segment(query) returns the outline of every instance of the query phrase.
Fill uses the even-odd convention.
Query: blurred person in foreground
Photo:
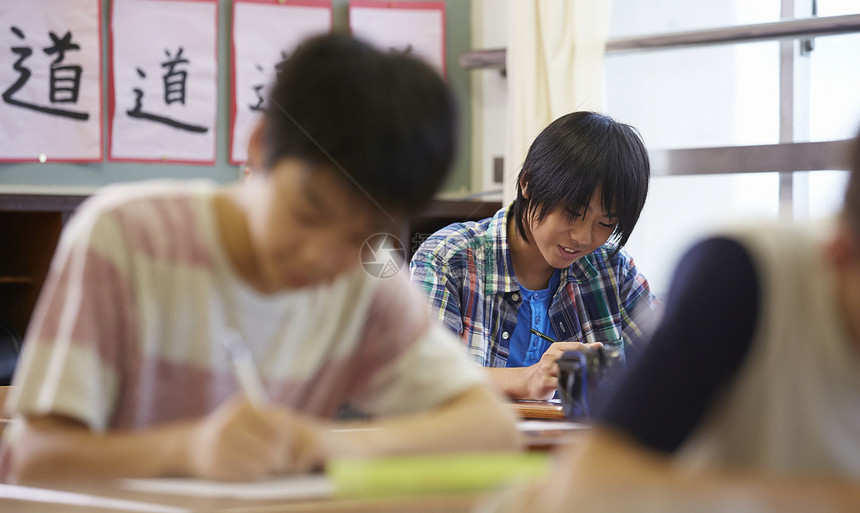
[[[486,511],[522,512],[603,511],[860,512],[860,134],[853,146],[852,169],[841,212],[835,219],[793,225],[772,223],[737,227],[697,243],[682,258],[676,270],[663,318],[640,360],[599,417],[587,440],[566,449],[545,481],[515,488],[483,505]]]
[[[250,139],[248,165],[254,170],[243,183],[221,186],[209,181],[166,180],[105,188],[82,205],[65,229],[27,336],[7,407],[19,421],[5,432],[4,467],[15,479],[182,475],[229,480],[257,479],[272,474],[308,471],[340,456],[381,456],[416,452],[514,449],[518,440],[512,413],[462,352],[454,336],[431,321],[420,294],[410,286],[404,272],[385,279],[360,266],[362,245],[378,233],[398,233],[407,216],[428,203],[449,171],[455,147],[456,108],[453,97],[441,77],[427,65],[406,55],[380,51],[346,35],[326,35],[304,42],[280,68],[263,118]],[[259,369],[265,400],[243,394],[224,342],[243,338]],[[373,420],[348,424],[354,429],[337,429],[336,414],[345,403],[371,415]]]

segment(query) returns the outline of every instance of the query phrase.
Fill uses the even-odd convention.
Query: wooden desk
[[[205,498],[132,492],[121,488],[115,481],[97,483],[36,483],[24,486],[0,484],[0,511],[13,511],[17,513],[82,513],[96,511],[142,511],[164,513],[206,512],[217,513],[275,513],[279,512],[298,513],[331,513],[338,512],[361,513],[400,513],[405,511],[419,513],[465,513],[471,511],[483,496],[477,493],[467,493],[417,496],[394,498],[310,500],[302,501]]]
[[[564,446],[579,442],[589,430],[588,426],[582,424],[555,420],[523,420],[518,423],[518,429],[524,440],[527,451],[551,451]]]
[[[563,409],[561,404],[548,401],[536,401],[518,400],[510,403],[515,412],[520,418],[525,419],[565,420]]]
[[[518,429],[523,437],[526,449],[530,451],[550,451],[577,441],[588,431],[580,424],[566,422],[563,412],[563,408],[560,403],[547,401],[532,401],[520,400],[511,402],[510,406],[521,420],[518,424]]]

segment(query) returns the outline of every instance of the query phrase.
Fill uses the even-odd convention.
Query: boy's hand
[[[187,450],[188,473],[195,476],[221,480],[241,480],[258,479],[271,474],[290,472],[303,472],[321,464],[323,457],[315,427],[311,422],[282,408],[273,407],[263,409],[257,408],[244,398],[238,398],[229,401],[201,421],[192,431]]]
[[[524,368],[524,388],[529,399],[547,400],[551,398],[558,387],[559,368],[557,362],[564,352],[581,350],[586,347],[592,349],[602,346],[601,342],[586,344],[578,342],[569,341],[567,342],[556,342],[550,345],[539,361],[532,366]]]

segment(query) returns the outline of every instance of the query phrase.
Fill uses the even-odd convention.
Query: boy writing
[[[622,249],[637,222],[647,194],[650,169],[646,148],[633,128],[595,112],[575,112],[558,118],[541,132],[531,146],[517,180],[517,199],[491,218],[478,222],[456,223],[428,237],[413,257],[410,265],[412,280],[420,285],[440,320],[461,337],[471,355],[488,371],[495,386],[514,399],[547,399],[557,390],[558,368],[556,361],[566,351],[603,344],[625,351],[637,347],[646,317],[658,304],[644,277],[637,270],[631,257]]]
[[[517,441],[512,417],[446,333],[429,320],[422,300],[402,277],[377,280],[359,266],[362,243],[376,233],[396,230],[407,215],[428,202],[448,171],[454,149],[455,105],[443,81],[427,66],[407,56],[381,52],[346,36],[330,35],[307,41],[285,62],[270,95],[264,119],[251,138],[249,152],[250,180],[224,189],[209,183],[164,182],[109,188],[84,204],[65,230],[25,342],[25,353],[15,377],[15,392],[6,405],[21,421],[8,437],[4,465],[17,477],[189,475],[222,479],[246,479],[313,468],[338,455],[382,455],[416,451],[515,448]],[[238,332],[256,361],[270,403],[259,406],[241,397],[224,341]],[[368,430],[331,430],[330,418],[347,402],[375,416]],[[481,429],[490,417],[497,429]]]

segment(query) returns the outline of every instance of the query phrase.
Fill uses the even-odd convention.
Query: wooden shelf
[[[0,276],[0,285],[33,285],[35,280],[30,276]]]
[[[63,224],[92,191],[65,191],[54,188],[35,187],[31,189],[0,187],[0,322],[6,322],[23,335],[49,267]],[[454,222],[476,220],[492,216],[502,205],[497,201],[483,201],[438,199],[431,202],[427,209],[410,219],[407,233],[400,234],[407,246],[409,258],[422,239],[443,227]]]
[[[4,196],[0,193],[0,322],[7,324],[20,334],[24,334],[50,264],[66,216],[76,202],[59,197],[49,200],[43,196],[38,196],[31,202],[19,195]]]

